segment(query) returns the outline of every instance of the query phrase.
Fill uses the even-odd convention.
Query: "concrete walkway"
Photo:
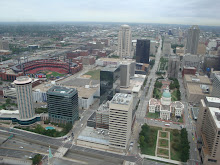
[[[180,165],[182,164],[182,162],[169,159],[159,157],[147,155],[141,154],[140,156],[142,159],[147,158],[145,159],[150,159],[158,161],[162,161],[163,162],[175,164]]]
[[[158,129],[157,138],[155,153],[155,156],[165,157],[169,159],[171,159],[170,148],[170,133],[169,131],[159,130]],[[168,141],[168,145],[166,148],[165,146],[163,147],[159,145],[159,141],[162,140],[163,140],[163,139]],[[168,150],[168,155],[160,154],[158,154],[158,149]],[[160,137],[161,132],[165,132],[167,135],[167,137]]]

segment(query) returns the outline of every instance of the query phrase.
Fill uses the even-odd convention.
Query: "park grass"
[[[40,72],[46,75],[46,79],[47,77],[48,79],[51,78],[52,75],[54,78],[58,77],[62,77],[65,75],[57,72],[49,71],[42,71],[44,72]],[[51,74],[48,74],[49,73]]]
[[[174,141],[174,137],[175,139],[179,139],[178,143],[177,141],[176,144],[177,142],[180,146],[180,132],[179,135],[175,136],[173,134],[173,130],[171,129],[169,129],[170,133],[170,143],[171,147],[170,145],[171,153],[171,159],[174,160],[181,161],[180,157],[181,155],[181,151],[179,150],[174,150],[174,148],[172,146],[173,143],[175,143]]]
[[[163,129],[159,127],[155,127],[151,126],[150,127],[151,134],[150,135],[153,140],[153,145],[151,146],[147,146],[141,150],[142,155],[143,154],[155,156],[156,145],[157,137],[158,130],[162,130]]]
[[[96,80],[100,80],[100,69],[95,70],[89,71],[83,75],[89,75],[92,77],[90,79]]]
[[[171,100],[174,101],[178,101],[177,96],[177,90],[174,90],[171,94]]]
[[[169,150],[160,148],[158,148],[157,152],[160,156],[161,155],[169,156]]]
[[[160,137],[165,138],[167,138],[167,133],[165,132],[160,132]]]
[[[159,118],[159,114],[160,116],[159,112],[152,113],[148,112],[147,114],[147,118],[151,118],[155,119]]]
[[[164,139],[159,139],[159,146],[162,147],[168,148],[168,140]]]

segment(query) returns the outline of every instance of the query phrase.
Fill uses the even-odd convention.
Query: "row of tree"
[[[58,131],[55,129],[49,130],[51,129],[47,130],[45,128],[38,124],[35,128],[32,128],[28,127],[24,128],[16,127],[17,128],[33,132],[44,135],[52,137],[60,137],[66,135],[72,128],[72,124],[70,123],[66,123],[68,124],[63,125],[63,129],[62,131]]]
[[[180,160],[183,162],[187,162],[187,161],[189,158],[189,150],[190,148],[188,138],[188,134],[185,128],[183,128],[180,133],[180,135],[178,130],[173,130],[173,134],[172,147],[175,151],[180,152]]]
[[[140,128],[142,128],[141,132],[139,134],[139,140],[138,142],[140,146],[141,151],[145,150],[143,149],[147,147],[152,147],[154,144],[154,137],[151,135],[155,134],[153,132],[156,130],[150,129],[150,128],[146,123]]]

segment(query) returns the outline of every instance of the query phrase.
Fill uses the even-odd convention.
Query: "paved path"
[[[147,155],[142,154],[142,155],[139,156],[143,159],[145,158],[148,159],[152,159],[153,160],[165,162],[175,164],[181,165],[182,163],[182,162],[169,159],[159,157]]]

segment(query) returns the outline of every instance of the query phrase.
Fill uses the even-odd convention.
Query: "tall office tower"
[[[120,91],[120,66],[118,67],[107,67],[103,68],[100,72],[100,104],[101,104],[109,100],[111,100],[116,92]]]
[[[197,137],[197,145],[201,159],[202,163],[206,165],[219,164],[220,160],[219,153],[220,155],[220,142],[219,144],[220,136],[220,110],[219,108],[220,104],[220,100],[219,98],[211,97],[206,97],[203,101],[203,98],[201,101],[198,119],[197,120],[197,125],[196,129]]]
[[[150,54],[152,55],[156,55],[156,41],[150,41]]]
[[[180,60],[179,56],[173,55],[175,56],[171,56],[169,57],[168,68],[168,78],[178,78],[178,76],[180,65]]]
[[[171,53],[171,42],[168,36],[165,36],[165,38],[163,42],[163,48],[162,53],[163,51],[163,56],[168,58]]]
[[[113,98],[110,102],[109,106],[110,110],[109,117],[109,135],[110,141],[109,139],[110,147],[113,147],[121,149],[126,149],[130,136],[131,132],[132,118],[133,98],[131,94],[128,94],[116,93]]]
[[[125,88],[129,87],[130,83],[130,64],[128,63],[122,63],[120,67],[120,85],[121,87],[125,87]]]
[[[48,90],[47,93],[47,98],[48,108],[49,118],[52,122],[61,123],[72,123],[72,124],[77,120],[79,116],[78,105],[78,94],[77,90],[73,88],[69,88],[57,86],[54,86]]]
[[[130,26],[126,25],[122,25],[120,28],[118,36],[118,54],[120,58],[127,57],[131,57],[131,30]]]
[[[31,118],[35,115],[34,106],[33,108],[32,84],[32,79],[27,76],[20,76],[19,78],[18,76],[14,82],[16,90],[17,100],[19,112],[19,115],[20,119],[27,119]]]
[[[150,40],[144,39],[139,39],[137,40],[136,51],[136,62],[141,63],[145,63],[149,64],[150,47]]]
[[[213,87],[212,91],[211,96],[216,97],[220,97],[220,74],[218,73],[214,73],[213,76]]]
[[[130,65],[130,77],[134,77],[136,65],[136,62],[131,62]]]
[[[197,50],[199,41],[199,35],[200,31],[198,25],[193,25],[192,27],[188,29],[187,40],[186,44],[186,48],[185,53],[195,54],[195,55],[197,54]]]

